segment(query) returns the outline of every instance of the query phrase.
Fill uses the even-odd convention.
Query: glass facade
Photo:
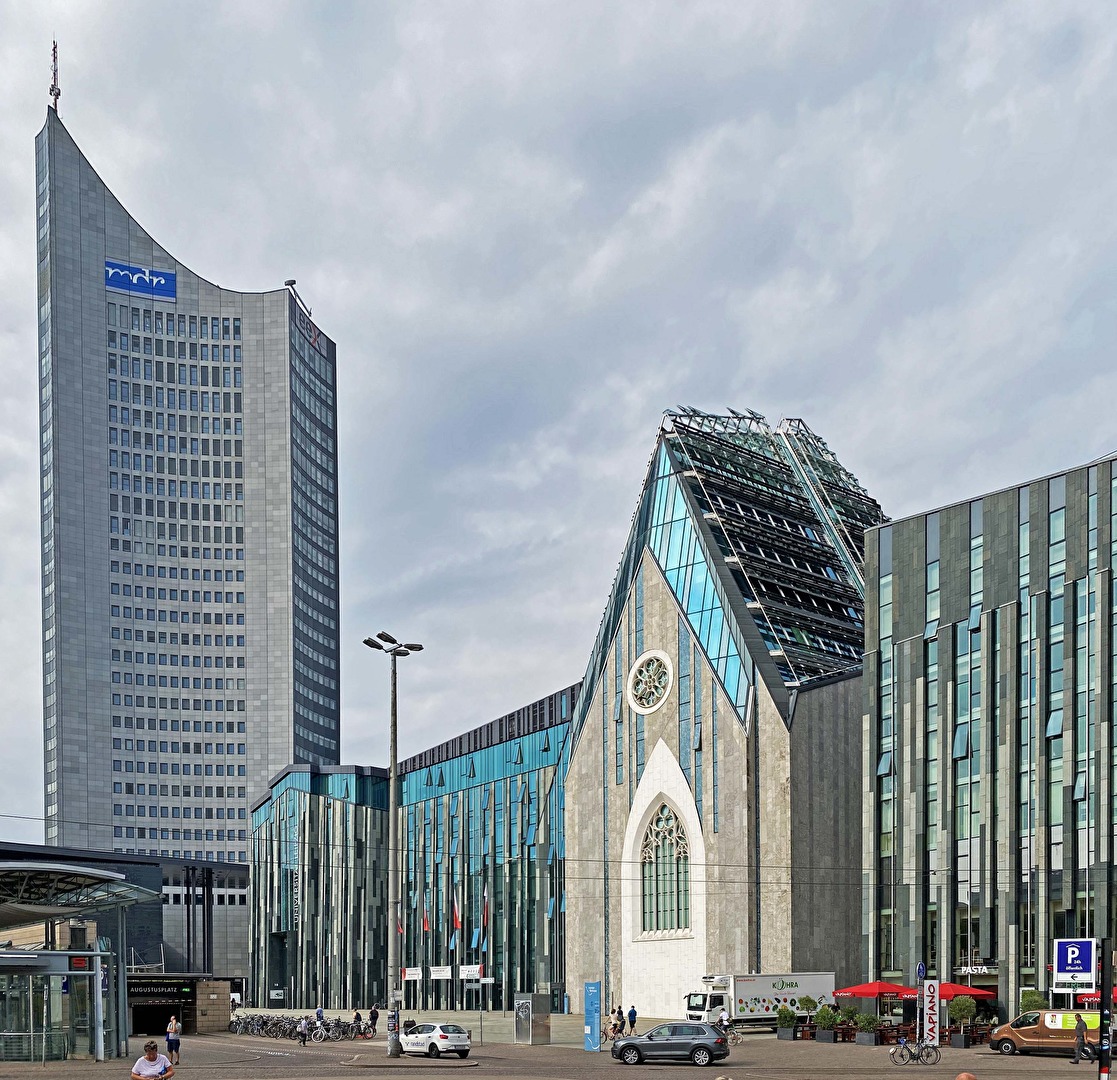
[[[569,720],[581,688],[576,684],[400,763],[401,901],[397,922],[406,1009],[511,1008],[516,992],[552,993],[554,1008],[561,1008],[564,987],[565,851],[563,782],[567,761]],[[256,1001],[300,1007],[352,1008],[384,1001],[387,945],[387,775],[381,769],[292,766],[275,779],[268,795],[253,807],[253,940],[268,943],[257,952],[253,980]],[[460,978],[460,966],[480,965],[492,984]]]
[[[922,958],[930,975],[992,988],[1011,1013],[1023,988],[1049,989],[1054,938],[1112,935],[1117,929],[1112,876],[1114,801],[1113,714],[1117,693],[1114,641],[1117,601],[1112,585],[1117,499],[1114,462],[1111,457],[1078,469],[894,523],[870,534],[866,615],[875,680],[866,686],[867,738],[878,766],[871,780],[876,812],[866,850],[871,883],[868,976],[900,979]]]
[[[258,944],[252,952],[252,1000],[261,1007],[316,1008],[352,1008],[358,1002],[365,1008],[386,998],[388,783],[386,770],[361,767],[323,767],[292,766],[274,780],[268,796],[253,807],[251,940]]]
[[[288,762],[336,762],[338,753],[336,361],[334,345],[315,326],[291,290],[251,295],[218,288],[179,264],[137,226],[98,178],[52,110],[35,146],[38,217],[45,807],[47,843],[139,854],[248,863],[248,804]]]
[[[561,1009],[565,990],[564,935],[566,905],[564,780],[569,759],[569,716],[579,702],[579,683],[401,763],[401,801],[405,865],[403,874],[401,963],[413,977],[403,983],[405,1008],[512,1008],[516,993],[551,993],[553,1009]],[[458,965],[481,965],[492,986],[458,978]],[[440,968],[450,970],[450,978],[433,978]]]

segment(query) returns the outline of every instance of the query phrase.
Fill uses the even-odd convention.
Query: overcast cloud
[[[428,651],[401,664],[401,755],[408,755],[575,681],[583,673],[663,410],[681,404],[804,417],[894,517],[1084,462],[1117,446],[1113,425],[1117,331],[1115,7],[1110,3],[629,2],[340,4],[0,3],[0,491],[1,837],[41,841],[41,708],[33,140],[46,111],[51,36],[60,38],[63,120],[103,179],[154,238],[193,270],[231,289],[271,289],[293,276],[319,324],[339,343],[344,761],[386,763],[387,664],[359,644],[379,628],[425,642]]]

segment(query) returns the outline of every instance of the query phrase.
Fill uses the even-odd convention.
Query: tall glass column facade
[[[893,523],[869,532],[866,549],[866,672],[865,734],[871,764],[866,819],[873,824],[865,842],[867,975],[900,981],[923,959],[931,976],[991,988],[1011,1014],[1023,989],[1049,990],[1054,938],[1112,936],[1117,930],[1112,863],[1117,820],[1115,734],[1117,597],[1112,579],[1117,560],[1117,469],[1109,456],[1082,467]]]
[[[512,1008],[515,993],[551,993],[553,1009],[561,1009],[565,985],[564,938],[565,910],[565,816],[564,779],[568,762],[570,718],[580,691],[579,683],[402,762],[401,799],[404,845],[401,963],[410,976],[402,983],[406,1008]],[[460,965],[482,967],[481,978],[494,978],[492,985],[458,977]]]

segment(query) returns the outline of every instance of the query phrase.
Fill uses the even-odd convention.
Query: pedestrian
[[[305,1047],[307,1042],[307,1038],[309,1029],[309,1024],[306,1016],[302,1016],[299,1021],[297,1027],[298,1038],[301,1045]]]
[[[355,1009],[353,1015],[353,1022],[355,1029],[355,1037],[362,1037],[362,1017],[360,1012]]]
[[[625,1019],[622,1006],[617,1005],[614,1016],[614,1028],[615,1036],[623,1036],[625,1029]]]
[[[181,1023],[177,1021],[176,1017],[172,1016],[169,1021],[166,1030],[167,1055],[172,1065],[180,1064],[180,1043],[182,1028]]]
[[[374,1004],[370,1012],[369,1017],[371,1028],[371,1036],[374,1037],[377,1033],[377,1025],[379,1017],[379,1012],[377,1004]]]
[[[320,1023],[322,1023],[324,1019],[324,1011],[323,1006],[319,1005],[316,1010],[315,1016],[317,1021]]]
[[[637,1020],[637,1012],[634,1005],[631,1005],[628,1014],[629,1035],[635,1034],[635,1028]]]
[[[967,1072],[958,1073],[954,1080],[978,1080],[973,1073]]]
[[[136,1061],[132,1068],[131,1076],[132,1080],[146,1080],[153,1077],[162,1077],[167,1080],[174,1075],[174,1068],[168,1058],[159,1052],[157,1042],[150,1040],[144,1044],[144,1055]]]
[[[1086,1023],[1080,1013],[1075,1013],[1075,1045],[1071,1063],[1077,1065],[1082,1057],[1085,1056],[1085,1051],[1087,1028]]]

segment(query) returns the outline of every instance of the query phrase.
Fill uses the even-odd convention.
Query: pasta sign
[[[938,980],[924,980],[923,987],[924,1008],[923,1013],[923,1038],[926,1043],[936,1046],[940,1045],[940,985]]]

